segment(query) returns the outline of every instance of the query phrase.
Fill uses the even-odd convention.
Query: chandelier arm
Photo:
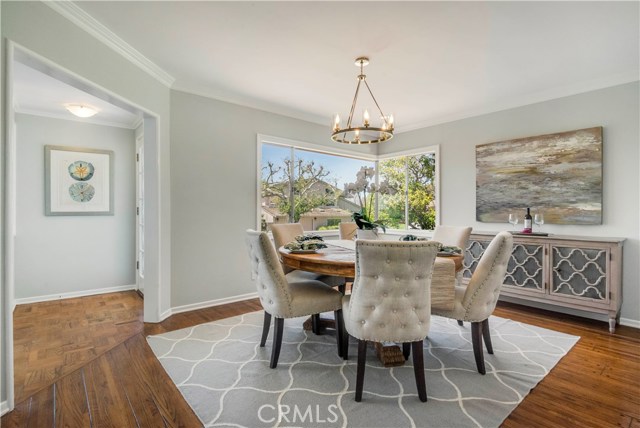
[[[354,97],[350,111],[347,124],[347,128],[351,128],[352,120],[358,97],[360,85],[362,80],[358,78],[358,82],[354,96]],[[365,83],[366,85],[366,80]]]
[[[382,111],[377,101],[370,88],[368,84],[365,79],[365,84],[382,118],[387,126],[389,126],[389,124],[387,120],[387,118]]]

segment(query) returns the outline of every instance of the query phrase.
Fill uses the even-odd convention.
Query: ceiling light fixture
[[[98,110],[89,106],[80,104],[64,104],[65,108],[74,115],[78,117],[85,118],[91,117],[98,113]]]
[[[389,140],[393,137],[394,123],[393,115],[385,116],[373,94],[366,80],[366,76],[363,72],[363,68],[369,64],[369,59],[366,57],[360,57],[355,60],[355,65],[360,67],[360,73],[357,77],[358,83],[345,129],[340,128],[340,117],[336,113],[333,118],[333,132],[331,137],[334,141],[347,144],[369,144],[383,142]],[[353,126],[352,121],[358,98],[360,87],[363,81],[380,115],[381,127],[372,127],[370,123],[370,116],[366,107],[363,113],[363,122],[361,126]]]

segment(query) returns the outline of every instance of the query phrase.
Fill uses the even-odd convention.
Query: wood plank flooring
[[[162,333],[261,309],[257,299],[175,315],[159,324],[142,324],[142,300],[133,291],[18,307],[15,315],[16,337],[15,354],[16,380],[21,382],[22,395],[13,411],[2,417],[0,422],[3,427],[199,427],[200,423],[164,371],[146,342],[145,335]],[[495,315],[580,336],[580,340],[552,371],[524,400],[502,425],[505,427],[611,427],[640,428],[640,330],[619,326],[615,334],[608,334],[608,324],[510,304],[500,303]]]

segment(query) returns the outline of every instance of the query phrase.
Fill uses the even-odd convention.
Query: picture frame
[[[114,215],[114,152],[109,150],[103,150],[88,148],[46,145],[45,150],[45,216],[89,216]]]
[[[603,126],[509,140],[476,146],[476,221],[494,223],[506,222],[510,212],[523,213],[528,206],[534,213],[544,213],[544,224],[591,225],[602,225],[603,177]]]

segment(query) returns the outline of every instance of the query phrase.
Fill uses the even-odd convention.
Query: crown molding
[[[87,32],[153,77],[164,85],[169,88],[174,84],[175,78],[162,69],[94,18],[70,0],[65,0],[61,1],[44,1],[43,3]]]

